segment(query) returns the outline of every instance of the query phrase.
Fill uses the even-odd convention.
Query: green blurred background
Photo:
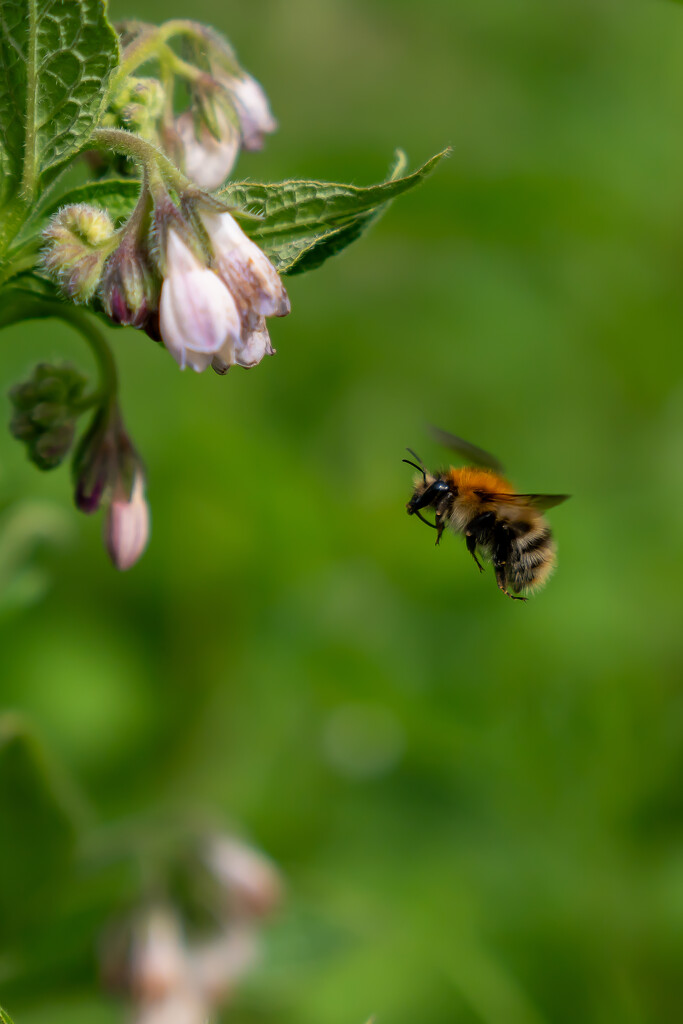
[[[246,67],[265,85],[281,127],[262,153],[242,156],[236,174],[266,181],[302,176],[366,184],[382,179],[398,144],[415,166],[448,143],[455,153],[421,189],[398,201],[366,238],[318,271],[290,281],[292,315],[272,327],[278,354],[252,372],[181,374],[171,359],[135,331],[109,332],[121,369],[125,417],[148,468],[154,536],[141,564],[117,576],[101,549],[100,523],[72,513],[68,471],[39,475],[7,435],[0,468],[2,705],[25,712],[101,823],[199,810],[238,827],[279,862],[288,880],[288,902],[268,934],[266,956],[225,1017],[247,1024],[360,1024],[376,1012],[378,1024],[650,1024],[683,1020],[683,345],[683,8],[628,0],[253,0],[249,3],[113,0],[114,18],[192,16],[227,32]],[[559,544],[559,568],[546,590],[524,606],[504,599],[452,536],[435,550],[431,533],[404,512],[412,474],[400,461],[409,444],[432,466],[445,458],[425,429],[431,421],[498,453],[519,489],[572,492],[572,502],[550,513]],[[98,997],[91,958],[74,955],[50,981],[12,981],[11,963],[0,961],[0,993],[19,1024],[117,1024],[124,1011]],[[2,394],[40,358],[88,359],[67,329],[50,322],[4,331],[0,375]],[[83,934],[98,917],[81,892],[70,913]]]

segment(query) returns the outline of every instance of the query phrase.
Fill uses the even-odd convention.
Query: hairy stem
[[[127,77],[132,74],[143,64],[152,59],[156,59],[161,49],[166,46],[169,40],[177,36],[183,36],[194,39],[205,46],[207,41],[206,33],[202,26],[190,20],[175,19],[165,23],[161,26],[142,31],[139,35],[125,50],[120,64],[110,83],[110,90],[113,95],[120,88]]]
[[[123,154],[138,162],[152,178],[157,167],[164,177],[179,191],[192,188],[192,184],[189,180],[157,146],[124,129],[110,129],[100,128],[95,131],[91,137],[89,144],[96,147]]]
[[[33,199],[36,183],[36,149],[35,126],[36,83],[37,63],[37,17],[35,0],[30,0],[28,7],[29,19],[26,104],[26,135],[24,153],[24,162],[22,178],[22,192],[25,199],[29,201]]]
[[[55,318],[63,320],[75,329],[89,345],[97,363],[100,382],[99,395],[104,396],[113,401],[118,393],[118,379],[116,367],[111,351],[102,333],[90,315],[80,308],[53,300],[19,294],[14,295],[10,292],[2,304],[0,311],[0,328],[31,319],[40,319]]]

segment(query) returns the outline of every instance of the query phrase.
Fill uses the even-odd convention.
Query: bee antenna
[[[422,473],[425,482],[426,484],[426,473],[424,467],[419,466],[415,463],[410,460],[404,459],[401,461],[410,465],[421,473]]]
[[[425,468],[423,461],[419,455],[413,450],[409,448],[405,448],[417,461],[420,465],[422,472]],[[407,459],[402,461],[408,461]]]

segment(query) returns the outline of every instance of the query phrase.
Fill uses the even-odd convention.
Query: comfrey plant
[[[269,320],[289,314],[290,304],[282,278],[315,268],[356,239],[393,198],[422,181],[443,153],[407,176],[400,153],[388,181],[365,188],[313,181],[287,181],[276,184],[226,182],[241,149],[257,150],[276,125],[262,87],[241,67],[229,43],[213,29],[184,19],[155,26],[134,22],[111,26],[103,0],[0,0],[0,327],[34,318],[59,317],[74,327],[95,352],[100,379],[90,391],[85,377],[71,367],[42,364],[12,391],[11,433],[26,445],[28,456],[41,470],[55,468],[71,454],[76,506],[86,514],[105,509],[104,540],[116,568],[129,569],[143,553],[150,531],[143,464],[122,422],[114,358],[97,321],[133,328],[161,343],[180,367],[225,374],[232,366],[253,367],[273,352]],[[76,444],[77,420],[88,412],[93,417]],[[182,94],[187,109],[177,109]]]

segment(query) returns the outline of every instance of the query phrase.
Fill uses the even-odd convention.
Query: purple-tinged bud
[[[198,258],[172,227],[167,234],[165,258],[166,270],[162,286],[159,310],[161,336],[165,345],[182,369],[188,364],[199,373],[210,364],[214,354],[230,341],[237,342],[242,334],[240,316],[231,293],[221,279]]]
[[[74,481],[74,498],[77,508],[86,514],[92,514],[98,510],[107,490],[113,486],[117,476],[117,429],[120,424],[120,419],[116,410],[112,412],[108,407],[100,407],[95,413],[88,429],[79,442],[72,464],[72,470]]]
[[[123,571],[132,567],[145,550],[149,536],[149,511],[144,492],[144,473],[140,459],[124,428],[118,408],[115,404],[101,407],[95,415],[89,429],[81,440],[72,466],[75,485],[75,503],[80,510],[88,514],[97,511],[103,502],[107,504],[104,526],[104,543],[116,568]]]
[[[122,489],[115,494],[106,512],[104,523],[104,542],[114,566],[120,571],[127,571],[139,560],[147,545],[149,537],[149,510],[144,491],[144,478],[141,470],[137,470],[130,493]]]
[[[126,236],[108,260],[106,264],[100,287],[100,294],[103,307],[107,315],[114,323],[132,326],[136,328],[145,328],[151,315],[158,307],[160,284],[158,277],[145,252],[136,245],[134,238]]]
[[[263,147],[264,136],[277,130],[277,123],[271,112],[265,92],[259,83],[249,74],[243,73],[239,76],[223,74],[219,78],[220,83],[228,92],[238,115],[242,137],[242,147],[247,150],[259,150]]]
[[[85,204],[76,204],[62,208],[53,218],[42,233],[47,243],[42,255],[43,265],[49,275],[69,298],[76,302],[87,302],[95,292],[101,276],[104,263],[111,250],[113,242],[114,225],[107,211]]]

